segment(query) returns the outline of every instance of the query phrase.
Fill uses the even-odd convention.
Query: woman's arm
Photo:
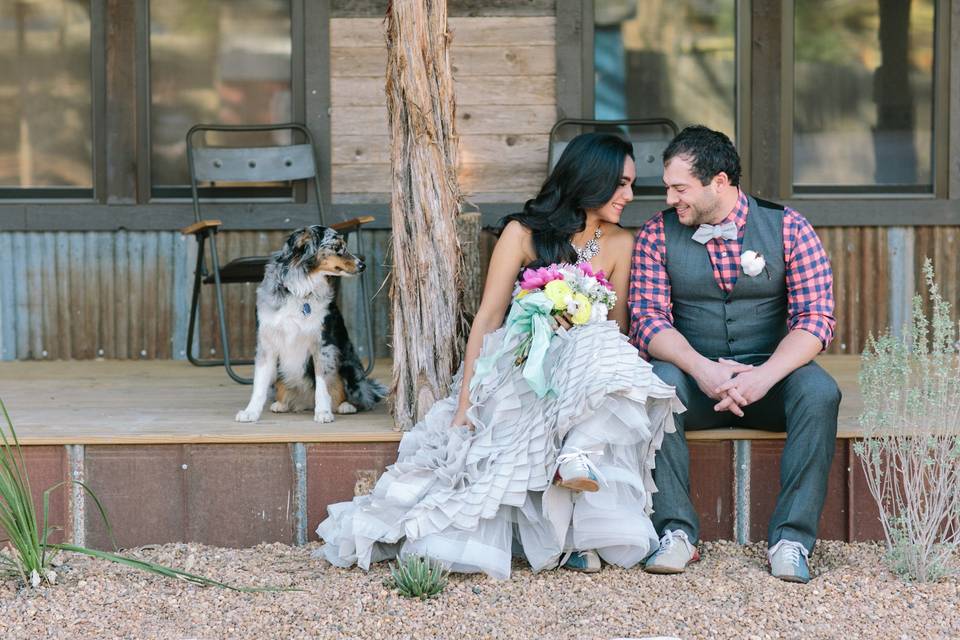
[[[469,390],[474,371],[474,366],[482,347],[484,337],[501,326],[507,309],[510,303],[514,285],[521,267],[532,260],[532,244],[530,231],[518,222],[512,220],[504,229],[494,248],[489,264],[484,290],[479,308],[472,325],[466,347],[463,378],[457,409],[451,426],[464,425],[470,426],[465,413],[469,406]]]
[[[629,280],[633,249],[632,234],[625,230],[618,230],[616,237],[609,240],[615,256],[614,268],[608,279],[613,286],[617,297],[617,303],[607,318],[617,322],[622,333],[628,334],[629,329],[628,306]]]

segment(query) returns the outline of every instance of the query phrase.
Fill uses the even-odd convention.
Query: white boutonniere
[[[755,277],[766,270],[766,264],[763,255],[751,250],[741,253],[741,268],[746,276]],[[769,279],[769,273],[767,275]]]

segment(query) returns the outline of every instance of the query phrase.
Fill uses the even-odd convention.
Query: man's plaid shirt
[[[804,329],[821,340],[824,350],[833,338],[835,326],[832,271],[829,260],[818,237],[807,220],[792,208],[784,211],[783,240],[788,309],[788,329]],[[663,212],[659,212],[638,231],[632,262],[629,297],[631,320],[630,339],[643,357],[648,358],[647,348],[650,341],[659,331],[673,326],[670,280],[666,270],[666,253]],[[736,283],[740,267],[741,247],[749,208],[747,196],[741,190],[736,206],[722,222],[734,221],[738,229],[737,240],[710,239],[705,246],[713,267],[714,279],[723,290],[730,292]],[[691,236],[696,229],[690,228]]]

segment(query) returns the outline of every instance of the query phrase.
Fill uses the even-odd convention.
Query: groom
[[[739,189],[741,168],[738,153],[726,135],[699,125],[683,129],[662,154],[669,209],[654,216],[637,234],[630,282],[631,340],[652,363],[655,374],[675,388],[687,411],[676,416],[677,432],[666,436],[656,459],[653,523],[662,537],[660,549],[646,561],[646,570],[655,573],[678,573],[700,558],[694,545],[699,535],[699,520],[690,498],[688,450],[684,430],[726,427],[785,429],[786,441],[781,460],[780,491],[768,531],[770,573],[785,581],[808,582],[808,555],[814,545],[834,450],[840,392],[833,378],[811,360],[832,341],[834,325],[831,265],[817,236],[805,218],[790,208],[753,198]]]

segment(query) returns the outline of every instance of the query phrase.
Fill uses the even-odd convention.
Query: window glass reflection
[[[934,0],[796,0],[795,11],[794,181],[797,191],[932,191],[933,42],[934,22]]]
[[[681,127],[690,124],[701,123],[735,137],[736,17],[734,0],[596,0],[594,18],[595,118],[603,119],[666,117],[674,120]]]
[[[292,120],[291,93],[291,29],[289,0],[164,0],[150,3],[151,135],[151,171],[153,185],[189,185],[186,157],[185,133],[195,123],[247,124],[280,123]],[[268,134],[250,134],[244,145],[273,144]],[[155,195],[165,195],[162,189],[154,189]],[[216,144],[215,135],[210,134],[207,139]]]
[[[32,0],[0,3],[0,101],[0,188],[25,188],[51,190],[54,196],[68,188],[80,188],[87,192],[92,186],[91,60],[89,2],[73,0]]]

